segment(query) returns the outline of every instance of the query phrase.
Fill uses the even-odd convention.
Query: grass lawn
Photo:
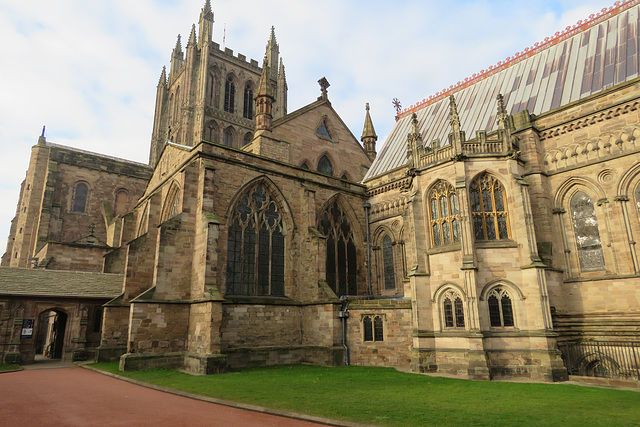
[[[4,364],[0,363],[0,372],[13,371],[21,368],[20,367],[19,365],[8,364]]]
[[[388,368],[360,367],[326,367],[303,365],[276,366],[246,369],[236,373],[206,376],[194,376],[171,370],[154,370],[123,373],[119,371],[117,363],[95,363],[93,367],[145,382],[208,396],[332,418],[388,426],[454,425],[497,426],[543,425],[566,426],[584,425],[623,426],[640,425],[640,392],[585,387],[563,384],[546,384],[470,381],[404,373]]]

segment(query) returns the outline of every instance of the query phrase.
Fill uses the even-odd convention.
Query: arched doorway
[[[57,309],[50,309],[41,313],[38,318],[38,329],[36,345],[36,353],[52,359],[62,359],[64,347],[64,341],[68,317],[66,313]]]

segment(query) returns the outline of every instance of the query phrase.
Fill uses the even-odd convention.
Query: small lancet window
[[[320,138],[327,139],[331,140],[331,136],[327,127],[326,122],[327,121],[323,120],[317,130],[317,134]]]
[[[363,331],[363,340],[366,342],[379,342],[384,340],[383,320],[381,316],[374,316],[368,315],[363,317],[362,321]]]
[[[77,213],[85,213],[86,206],[88,194],[88,186],[84,183],[78,183],[75,188],[74,199],[73,203],[72,212]]]
[[[570,205],[580,265],[583,271],[590,271],[603,270],[605,265],[598,225],[594,207],[590,197],[584,191],[578,191],[571,199]]]
[[[512,302],[511,297],[505,289],[501,288],[496,288],[489,293],[488,300],[488,304],[490,319],[490,323],[492,327],[514,327],[514,319]]]
[[[253,119],[253,108],[254,102],[253,95],[253,91],[250,84],[246,84],[244,92],[244,98],[243,117],[247,119]]]
[[[459,210],[456,191],[452,186],[444,181],[439,181],[429,193],[429,205],[431,228],[432,243],[434,246],[447,245],[453,243],[460,242],[460,227]]]
[[[509,239],[508,224],[508,216],[505,190],[502,184],[496,179],[490,175],[485,173],[472,182],[470,189],[470,193],[472,216],[475,235],[475,240],[490,240]]]
[[[213,142],[218,142],[218,130],[217,126],[215,122],[211,121],[205,126],[204,133],[204,138],[202,139]]]
[[[300,167],[303,169],[311,170],[310,169],[310,168],[307,162],[305,160],[305,163],[304,161]]]
[[[382,242],[382,247],[384,286],[384,290],[395,290],[395,277],[393,252],[393,248],[391,239],[389,235],[385,235]]]
[[[318,172],[322,173],[323,174],[333,176],[333,167],[330,161],[326,155],[323,155],[320,159],[318,163]]]
[[[226,128],[224,134],[224,145],[228,146],[229,147],[233,147],[234,145],[234,139],[232,130],[230,128]]]
[[[225,84],[225,92],[224,107],[224,111],[231,113],[234,113],[235,95],[235,85],[233,79],[231,75],[229,75]]]
[[[207,91],[206,96],[208,105],[215,105],[215,76],[214,72],[210,72],[208,77],[207,84]]]

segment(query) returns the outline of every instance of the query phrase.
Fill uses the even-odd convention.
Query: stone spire
[[[158,87],[162,87],[166,86],[167,81],[166,70],[166,66],[163,66],[163,68],[159,79],[158,86]]]
[[[269,82],[269,69],[267,65],[268,58],[265,56],[263,63],[262,73],[255,98],[256,104],[256,130],[258,131],[263,130],[270,131],[273,117],[272,114],[272,105],[275,99],[272,93],[271,86]]]
[[[277,119],[286,115],[287,113],[287,98],[288,86],[286,80],[285,69],[282,58],[280,58],[280,63],[277,82],[276,103],[276,107],[275,111],[274,118]]]
[[[205,4],[201,11],[199,21],[199,32],[200,48],[204,43],[212,42],[213,27],[214,19],[214,15],[211,8],[210,0],[206,0]]]
[[[366,112],[364,125],[363,132],[361,138],[364,148],[365,152],[371,161],[376,158],[376,142],[378,138],[375,132],[373,124],[371,119],[369,109],[370,111],[369,103],[366,103]]]
[[[182,66],[184,59],[183,52],[181,46],[181,37],[179,34],[177,38],[176,45],[172,53],[169,80],[172,81],[174,76],[178,74]]]
[[[195,24],[193,24],[187,46],[187,48],[191,47],[195,47],[197,43],[196,40],[196,28]]]
[[[277,80],[278,76],[278,69],[279,47],[276,40],[275,29],[272,25],[271,30],[270,37],[267,44],[266,51],[266,63],[265,67],[269,69],[269,73],[268,77],[272,80]]]

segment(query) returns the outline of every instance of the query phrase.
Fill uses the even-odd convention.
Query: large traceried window
[[[439,181],[430,192],[428,196],[431,226],[432,244],[435,246],[446,245],[460,241],[460,222],[457,196],[454,187],[444,181]]]
[[[393,254],[393,247],[391,239],[389,235],[385,235],[382,241],[382,256],[383,266],[384,288],[386,290],[391,290],[395,289],[395,268]]]
[[[513,327],[514,323],[513,306],[510,294],[504,288],[495,288],[488,294],[488,304],[490,319],[490,323],[492,327]]]
[[[593,204],[590,197],[584,191],[578,191],[571,199],[570,206],[577,247],[580,266],[583,271],[588,271],[603,270],[605,267],[604,259],[598,225]]]
[[[243,117],[249,119],[253,119],[253,108],[254,102],[253,95],[253,91],[250,84],[245,85],[244,94]]]
[[[444,324],[446,328],[464,328],[465,324],[464,313],[464,308],[462,298],[455,291],[447,291],[443,298],[443,304]]]
[[[346,216],[335,200],[320,217],[319,231],[326,236],[326,280],[329,286],[333,289],[337,296],[350,295],[357,295],[357,271],[355,239],[349,222]]]
[[[87,184],[81,182],[77,184],[75,188],[73,204],[72,208],[72,212],[79,213],[85,213],[88,194],[88,188]]]
[[[285,243],[283,222],[277,206],[273,198],[263,185],[259,183],[250,187],[240,198],[231,215],[228,240],[227,285],[226,294],[231,295],[239,295],[284,296],[284,268],[285,260],[284,255]]]
[[[476,240],[488,240],[509,239],[508,216],[505,191],[503,185],[495,178],[490,175],[485,173],[472,182],[470,189],[471,206],[474,230]]]
[[[235,85],[233,79],[231,75],[229,75],[225,83],[224,111],[231,113],[234,113],[235,97]]]

